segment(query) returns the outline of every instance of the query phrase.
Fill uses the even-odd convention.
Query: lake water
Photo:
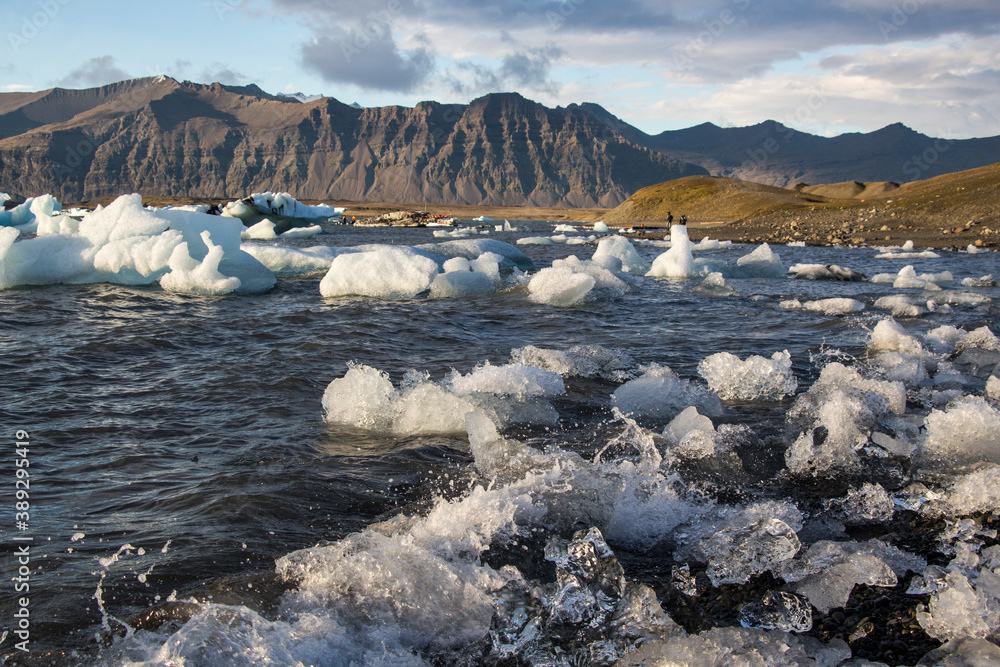
[[[943,326],[997,331],[999,289],[961,283],[998,272],[997,255],[937,251],[937,257],[879,259],[875,248],[773,247],[783,264],[837,264],[871,276],[914,266],[917,274],[953,274],[934,292],[882,283],[774,278],[726,278],[733,295],[701,288],[703,281],[644,278],[626,291],[562,307],[532,301],[524,284],[477,296],[435,299],[322,298],[319,275],[283,278],[266,294],[214,298],[108,284],[25,287],[0,292],[4,422],[11,448],[16,429],[31,434],[31,656],[13,650],[13,634],[0,647],[8,664],[469,664],[612,664],[637,646],[677,636],[657,615],[655,601],[689,633],[739,625],[737,604],[710,612],[710,599],[721,591],[749,602],[784,584],[766,562],[738,584],[709,582],[706,552],[768,512],[799,535],[798,558],[820,540],[857,543],[875,539],[947,565],[955,551],[916,544],[911,482],[918,476],[909,455],[875,453],[869,436],[890,422],[875,414],[845,471],[791,474],[784,455],[796,436],[789,411],[831,362],[859,368],[866,378],[905,380],[909,399],[892,438],[917,445],[924,418],[958,395],[983,396],[991,367],[986,344],[978,361],[957,363],[955,350],[934,351],[927,335]],[[473,457],[467,433],[427,433],[418,428],[369,429],[324,420],[323,392],[354,364],[382,371],[400,392],[469,378],[486,395],[484,364],[504,368],[531,346],[574,367],[559,371],[565,389],[491,399],[492,414],[525,415],[500,424],[509,449]],[[768,358],[787,349],[797,389],[775,400],[728,400],[710,419],[719,433],[714,454],[680,454],[660,435],[673,416],[667,407],[615,391],[644,376],[652,392],[676,385],[698,398],[709,393],[698,364],[719,352]],[[874,302],[902,294],[927,311],[897,322],[925,348],[924,375],[874,363],[868,347],[873,328],[891,315]],[[370,229],[333,225],[315,239],[272,242],[292,246],[416,245],[440,241],[429,229]],[[878,482],[897,505],[890,515],[856,523],[830,508],[866,482]],[[539,270],[571,255],[589,260],[595,246],[518,245]],[[831,298],[857,299],[865,309],[831,314],[779,306]],[[517,230],[482,236],[514,244],[520,237],[552,235],[551,223],[512,221]],[[693,255],[729,266],[756,247],[736,244]],[[677,596],[683,564],[690,566],[697,595]],[[667,248],[637,241],[634,247],[649,263]],[[642,631],[622,631],[625,600],[640,610],[627,618]],[[944,489],[952,477],[921,478]],[[997,542],[980,534],[977,554]],[[791,561],[766,549],[760,560]],[[759,651],[779,641],[765,632]],[[950,382],[934,384],[946,363]],[[827,614],[813,610],[818,630]]]

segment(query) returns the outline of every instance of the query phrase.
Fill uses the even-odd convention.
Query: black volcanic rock
[[[66,202],[135,191],[147,194],[201,197],[237,197],[260,190],[287,191],[298,198],[510,205],[616,206],[641,187],[673,178],[706,173],[704,169],[633,143],[580,109],[549,109],[513,93],[491,94],[463,106],[424,102],[412,107],[355,108],[329,98],[303,103],[294,98],[269,95],[255,86],[200,85],[158,76],[85,91],[52,90],[36,94],[0,94],[0,188],[34,194],[49,192]]]

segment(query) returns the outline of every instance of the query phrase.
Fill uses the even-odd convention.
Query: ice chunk
[[[928,653],[922,658],[921,663],[928,665],[940,665],[944,667],[965,667],[981,667],[1000,664],[1000,647],[987,640],[967,637],[947,641],[943,646]]]
[[[609,232],[608,226],[602,221],[598,221],[593,224],[592,231],[596,233],[604,233]]]
[[[895,351],[910,355],[921,355],[925,352],[919,341],[914,337],[908,334],[905,329],[894,320],[890,318],[878,322],[871,333],[867,349],[874,352],[889,351]]]
[[[710,272],[701,283],[692,288],[692,292],[701,295],[715,297],[737,296],[738,292],[730,287],[725,281],[723,274],[720,272]]]
[[[51,195],[47,194],[27,199],[21,204],[9,210],[4,210],[3,206],[0,206],[0,226],[8,226],[19,227],[24,231],[34,231],[41,220],[52,216],[61,210],[61,204]]]
[[[209,232],[204,231],[201,239],[208,250],[203,260],[194,259],[189,252],[187,242],[181,242],[173,250],[168,262],[170,272],[160,277],[160,285],[167,291],[199,295],[225,295],[236,291],[241,285],[240,278],[224,276],[219,270],[219,265],[223,257],[223,247],[213,244]]]
[[[438,265],[433,259],[414,253],[411,249],[399,247],[388,247],[375,250],[339,255],[333,261],[328,272],[320,283],[320,293],[325,297],[356,295],[389,299],[401,299],[412,298],[429,288],[438,273]]]
[[[565,394],[565,386],[559,374],[531,366],[519,364],[509,364],[501,366],[493,366],[487,361],[465,376],[455,371],[448,380],[452,389],[456,394],[488,393],[523,398],[543,396],[556,396]]]
[[[880,309],[890,311],[893,317],[901,318],[905,317],[909,318],[918,317],[928,312],[924,306],[912,302],[908,297],[901,295],[883,296],[876,300],[874,307]]]
[[[791,526],[777,518],[765,518],[745,526],[724,528],[702,542],[700,548],[708,557],[708,575],[714,586],[735,583],[740,584],[745,583],[753,576],[777,567],[782,562],[793,558],[800,548],[800,543],[795,531]]]
[[[555,241],[550,237],[544,237],[535,236],[531,237],[523,237],[517,240],[517,245],[554,245]]]
[[[848,268],[835,265],[811,264],[802,263],[791,266],[787,271],[799,279],[820,280],[855,281],[863,281],[867,278],[862,274]]]
[[[18,229],[0,227],[0,290],[22,285],[38,285],[62,283],[78,283],[93,282],[96,278],[92,261],[93,246],[83,237],[57,235],[41,237],[15,242],[19,235]]]
[[[780,630],[786,632],[807,632],[813,628],[812,611],[809,602],[800,596],[782,591],[767,591],[759,602],[751,602],[744,606],[739,615],[739,623],[746,628],[758,628],[772,630]]]
[[[648,373],[621,386],[612,395],[612,403],[627,415],[657,419],[672,419],[689,406],[695,406],[704,414],[712,416],[722,415],[722,407],[718,395],[708,388],[680,378],[667,369],[661,369],[655,373]]]
[[[968,277],[962,280],[962,285],[966,287],[981,288],[994,287],[998,284],[991,273],[977,278]]]
[[[169,230],[155,236],[136,236],[110,242],[100,248],[93,257],[94,269],[108,282],[139,285],[148,284],[158,279],[170,269],[169,262],[177,246],[181,244],[183,236],[179,231]]]
[[[933,494],[920,507],[920,513],[930,517],[944,517],[949,518],[967,516],[983,512],[993,512],[1000,506],[1000,466],[991,465],[973,472],[961,475],[939,494]]]
[[[953,402],[946,410],[933,410],[924,420],[925,435],[918,445],[916,457],[920,465],[931,468],[957,468],[984,462],[1000,464],[1000,412],[982,397],[968,396]]]
[[[465,271],[454,271],[446,273],[438,274],[430,285],[430,298],[466,297],[490,293],[494,288],[493,282],[488,275],[479,272]]]
[[[472,239],[468,240],[456,240],[416,246],[416,250],[431,253],[446,258],[463,257],[471,261],[491,253],[502,258],[499,262],[499,269],[510,269],[515,268],[525,271],[533,270],[534,266],[533,261],[512,244],[492,239]],[[480,268],[475,270],[484,270]]]
[[[919,623],[927,634],[937,639],[948,641],[965,637],[984,638],[1000,626],[1000,606],[990,603],[989,596],[980,593],[973,588],[966,576],[953,570],[945,576],[945,588],[934,593],[931,597],[926,611],[917,611],[916,616]]]
[[[1000,351],[1000,340],[986,325],[964,334],[957,343],[955,347],[956,354],[972,348],[991,351]]]
[[[674,279],[690,279],[701,275],[702,271],[696,266],[692,253],[691,245],[686,226],[674,225],[671,229],[671,248],[656,258],[646,276]]]
[[[807,301],[802,304],[802,308],[807,311],[822,313],[828,315],[844,315],[849,313],[862,311],[865,307],[863,303],[854,299],[841,297]]]
[[[301,219],[328,219],[341,217],[345,209],[323,204],[313,206],[305,205],[286,192],[265,192],[263,193],[254,193],[244,199],[231,202],[224,207],[222,215],[238,218],[248,221],[255,221],[262,216],[278,216]]]
[[[292,239],[312,238],[324,231],[320,225],[309,225],[311,226],[299,227],[294,227],[281,233],[281,238]]]
[[[696,635],[679,637],[665,641],[653,641],[641,647],[616,663],[616,667],[636,667],[653,665],[695,667],[722,667],[730,665],[750,666],[767,665],[818,665],[822,667],[834,667],[851,657],[851,650],[845,641],[837,639],[825,645],[809,636],[800,637],[780,631],[743,628],[715,628]]]
[[[418,380],[402,392],[396,390],[386,374],[371,367],[352,363],[344,376],[331,382],[325,390],[322,401],[326,421],[362,429],[410,435],[425,433],[465,433],[465,414],[476,409],[472,403],[447,391],[432,383]]]
[[[563,307],[568,307],[581,304],[597,282],[594,277],[585,273],[579,273],[568,267],[563,266],[543,269],[534,275],[528,285],[531,300],[540,303]]]
[[[772,250],[768,244],[764,243],[750,253],[738,259],[735,275],[742,278],[784,278],[787,272],[778,255]]]
[[[814,574],[808,575],[797,583],[795,590],[806,597],[813,606],[822,613],[828,613],[831,609],[845,606],[855,585],[859,584],[889,587],[897,585],[897,577],[890,567],[877,557],[867,554],[852,554],[846,560],[833,564]]]
[[[920,289],[934,291],[942,289],[937,284],[925,277],[918,277],[912,265],[907,265],[901,269],[893,282],[893,287],[900,289]]]
[[[880,484],[865,482],[860,489],[851,488],[846,497],[834,502],[835,506],[839,507],[844,522],[849,525],[860,525],[876,523],[884,523],[891,520],[895,511],[895,504],[892,498]]]
[[[510,359],[513,363],[529,365],[555,372],[564,376],[595,377],[618,382],[624,382],[637,376],[638,364],[635,359],[621,350],[605,348],[598,345],[571,346],[566,352],[529,346],[512,350]]]
[[[987,379],[985,390],[985,396],[987,400],[995,404],[1000,404],[1000,377],[993,375]]]
[[[279,277],[305,275],[328,271],[333,261],[338,255],[353,252],[351,249],[326,246],[318,246],[307,248],[297,248],[273,245],[255,245],[247,244],[242,246],[242,250],[255,258]]]
[[[651,264],[642,258],[628,239],[621,236],[609,236],[600,241],[592,259],[597,261],[604,257],[613,257],[619,259],[623,267],[630,273],[637,276],[645,275],[650,270]]]
[[[247,228],[241,232],[241,237],[245,239],[258,240],[272,240],[278,237],[275,231],[275,223],[269,219],[265,219]]]
[[[792,472],[817,474],[838,469],[849,469],[857,466],[858,460],[855,452],[867,443],[869,435],[892,414],[899,415],[905,411],[906,393],[903,383],[863,379],[856,370],[849,369],[836,361],[827,365],[811,388],[797,399],[786,416],[791,432],[800,434],[785,454],[786,463]]]
[[[56,215],[43,217],[37,221],[36,236],[44,236],[60,234],[65,235],[75,234],[79,232],[80,219],[72,217],[68,215]]]
[[[790,354],[786,351],[773,353],[770,360],[760,356],[753,355],[743,362],[737,356],[727,352],[720,352],[703,359],[698,366],[698,372],[706,381],[711,389],[724,401],[778,401],[795,392],[797,382],[792,372]]]
[[[503,472],[523,475],[531,463],[534,451],[516,440],[504,438],[500,436],[494,423],[485,415],[477,411],[471,411],[465,414],[466,430],[469,438],[470,448],[478,470],[487,477],[493,477]]]

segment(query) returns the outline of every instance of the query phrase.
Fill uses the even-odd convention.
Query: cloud
[[[403,92],[413,91],[423,83],[434,69],[434,54],[430,49],[422,47],[406,51],[400,50],[388,29],[364,31],[353,30],[349,31],[341,30],[335,34],[319,37],[302,46],[301,55],[303,66],[319,74],[326,82],[352,84],[364,89]]]
[[[106,55],[93,58],[87,61],[57,82],[58,86],[70,88],[81,88],[96,87],[129,79],[130,75],[116,64],[112,55]]]
[[[560,85],[549,78],[552,66],[564,53],[562,49],[550,44],[540,48],[527,48],[514,43],[514,49],[502,57],[497,65],[491,66],[464,61],[459,61],[453,70],[446,71],[444,75],[454,93],[466,95],[476,95],[489,92],[516,90],[522,92],[539,92],[551,95],[557,94]],[[504,40],[510,44],[514,41],[508,37]]]
[[[200,76],[201,81],[214,83],[216,82],[229,85],[243,85],[251,81],[251,78],[241,72],[235,70],[222,63],[214,63],[209,67],[204,69]]]

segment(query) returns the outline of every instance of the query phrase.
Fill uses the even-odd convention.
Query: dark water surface
[[[30,432],[32,567],[32,647],[57,662],[86,664],[122,627],[168,599],[235,589],[241,577],[273,573],[275,559],[298,549],[339,539],[402,510],[417,512],[439,495],[461,496],[475,477],[467,439],[458,437],[393,437],[325,425],[320,402],[324,389],[354,361],[385,371],[397,384],[410,368],[428,372],[437,381],[454,369],[465,374],[484,362],[508,363],[512,349],[528,345],[564,350],[578,344],[620,349],[644,364],[666,364],[683,377],[696,378],[697,363],[714,352],[767,356],[787,348],[802,392],[819,373],[812,359],[833,348],[855,356],[863,350],[869,328],[889,313],[871,308],[878,296],[913,292],[876,284],[785,280],[728,280],[740,296],[715,299],[691,293],[698,281],[645,280],[639,289],[621,299],[562,309],[530,302],[524,287],[474,298],[394,301],[320,298],[317,276],[279,280],[277,288],[263,295],[203,298],[114,285],[48,286],[0,291],[1,420],[9,442],[18,428]],[[784,263],[837,263],[867,274],[895,273],[909,262],[921,272],[952,271],[958,290],[962,279],[997,272],[996,254],[967,255],[942,251],[938,259],[875,260],[875,249],[775,248]],[[563,421],[556,430],[522,427],[518,438],[559,442],[588,455],[605,444],[610,427],[610,383],[578,383],[557,405]],[[996,323],[998,290],[967,290],[993,297],[992,306],[959,306],[903,322],[908,330],[921,333],[946,323],[969,329]],[[370,230],[337,227],[334,233],[290,245],[436,242],[429,230]],[[833,316],[779,309],[779,300],[835,297],[861,299],[868,307],[857,315]],[[541,269],[570,254],[589,259],[594,246],[519,246]],[[759,406],[730,414],[779,434],[783,412]],[[522,233],[491,233],[489,237],[507,241],[551,229],[544,223],[519,223]],[[752,245],[696,254],[734,259],[751,251]],[[650,261],[664,249],[638,244],[639,251]],[[104,562],[128,545],[116,562]],[[9,657],[10,637],[0,650]],[[6,518],[1,531],[13,532]],[[0,597],[10,600],[9,584]]]

